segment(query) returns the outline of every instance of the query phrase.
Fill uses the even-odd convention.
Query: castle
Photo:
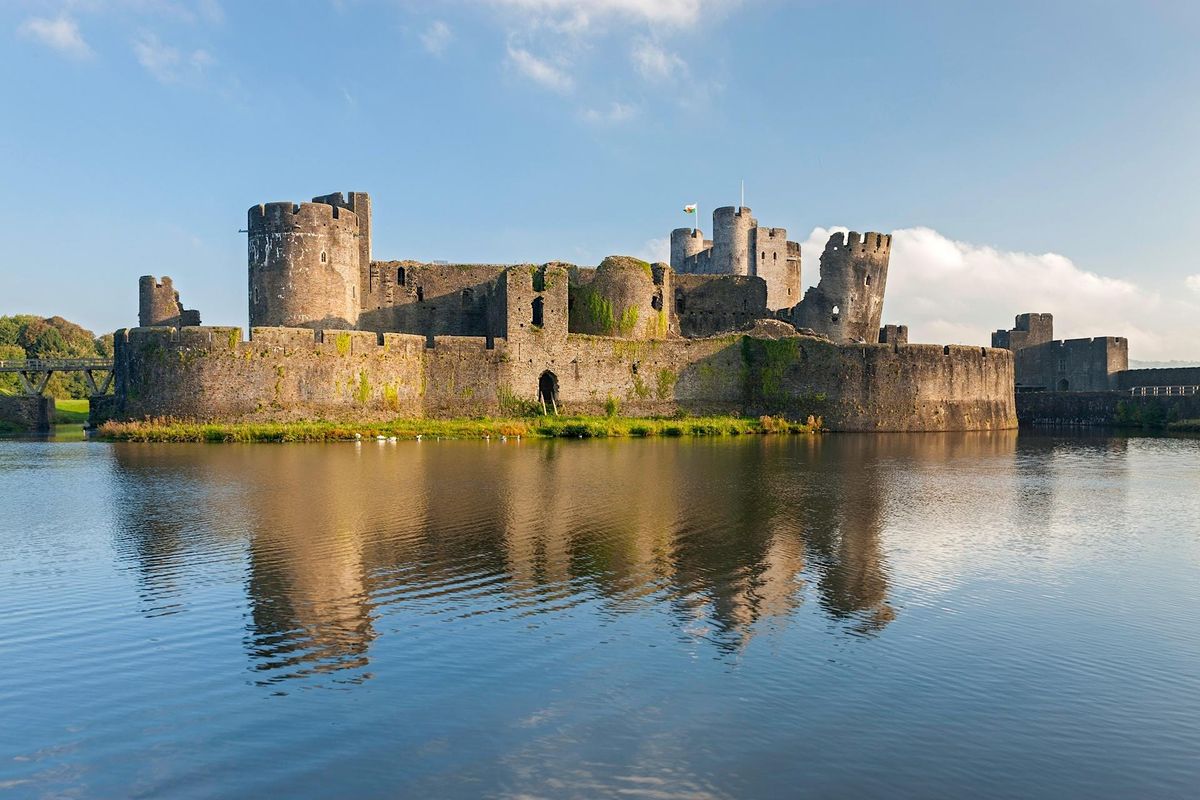
[[[103,413],[115,418],[280,419],[517,413],[530,407],[585,413],[620,412],[635,415],[710,413],[820,415],[833,430],[961,430],[1015,427],[1012,356],[1008,351],[976,347],[908,344],[905,326],[881,324],[891,238],[879,233],[832,235],[820,257],[820,282],[801,297],[801,248],[780,228],[760,228],[747,207],[716,209],[711,242],[697,229],[677,229],[672,233],[670,265],[611,255],[594,268],[554,262],[539,265],[453,264],[372,258],[372,209],[369,194],[321,195],[308,202],[252,205],[247,214],[250,341],[237,328],[200,327],[197,312],[184,310],[169,280],[141,279],[140,327],[116,332],[115,396]]]

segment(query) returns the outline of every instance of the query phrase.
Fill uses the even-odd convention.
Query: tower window
[[[544,301],[542,297],[537,297],[532,302],[532,324],[538,327],[542,327],[544,323]]]
[[[865,285],[870,287],[871,283],[871,276],[872,275],[868,274],[865,277]]]
[[[424,296],[423,287],[417,287],[417,298],[418,302],[424,302]]]
[[[327,252],[323,250],[320,254],[320,263],[327,263],[328,259]]]
[[[406,273],[405,268],[399,267],[397,270],[397,276],[396,281],[398,285],[403,286],[406,284]]]
[[[834,305],[832,309],[832,315],[831,313],[832,322],[839,322],[840,312],[839,306]]]

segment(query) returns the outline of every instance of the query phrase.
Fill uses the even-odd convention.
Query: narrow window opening
[[[663,305],[661,295],[655,294],[652,298],[651,305],[654,310],[661,310]]]
[[[320,263],[327,263],[328,258],[327,256],[327,252],[323,250],[320,254]]]
[[[684,293],[679,289],[675,294],[675,303],[676,311],[680,313],[685,312],[685,300]]]
[[[840,315],[840,309],[838,305],[834,305],[832,309],[832,313],[831,317],[833,322],[838,322]]]
[[[871,284],[871,276],[872,275],[868,274],[865,277],[865,285],[870,286]]]
[[[424,302],[424,294],[423,287],[418,287],[416,295],[418,302]]]
[[[532,324],[540,328],[544,323],[544,301],[542,297],[536,297],[532,303]]]
[[[397,270],[397,276],[396,281],[398,285],[403,286],[406,284],[406,273],[405,268],[399,267]]]

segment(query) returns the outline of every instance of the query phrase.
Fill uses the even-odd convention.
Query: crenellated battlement
[[[864,234],[854,231],[849,231],[846,235],[841,232],[835,232],[826,243],[825,252],[847,252],[854,255],[883,258],[890,256],[891,235],[874,232],[868,232]]]
[[[296,203],[292,202],[271,202],[253,206],[248,209],[248,226],[251,234],[267,230],[290,231],[294,232],[303,227],[326,227],[335,224],[345,228],[358,228],[359,220],[355,212],[344,206],[315,202]]]

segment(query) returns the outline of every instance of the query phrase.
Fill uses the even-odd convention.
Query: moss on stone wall
[[[340,356],[347,356],[351,352],[352,340],[350,334],[345,332],[337,334],[335,341],[336,350]]]
[[[664,368],[660,370],[657,376],[656,396],[660,400],[666,400],[670,398],[678,376],[672,370]]]
[[[356,401],[361,405],[366,405],[370,398],[370,386],[366,371],[360,371],[358,383],[354,395]]]
[[[638,323],[639,313],[638,307],[634,306],[630,306],[622,313],[619,325],[617,331],[617,335],[624,337],[631,336],[634,332]]]

